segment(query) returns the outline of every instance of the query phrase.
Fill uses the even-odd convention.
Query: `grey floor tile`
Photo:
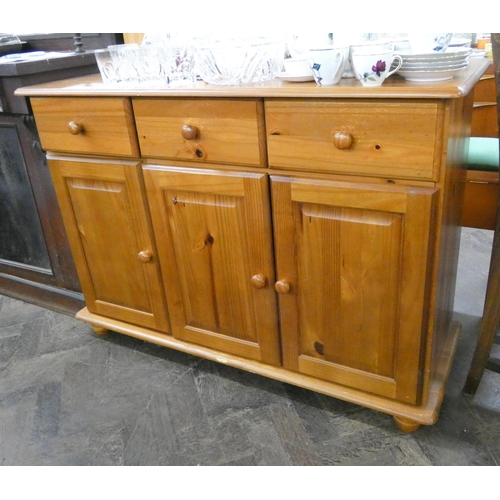
[[[0,464],[5,465],[145,466],[297,466],[452,466],[487,466],[500,464],[500,375],[486,372],[474,398],[462,393],[480,325],[493,232],[463,228],[454,316],[462,323],[457,351],[438,422],[411,434],[400,433],[390,416],[352,404],[115,333],[98,338],[88,326],[72,318],[0,295]]]

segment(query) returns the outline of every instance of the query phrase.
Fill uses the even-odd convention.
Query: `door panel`
[[[276,364],[280,361],[277,327],[276,300],[273,288],[274,276],[271,226],[269,216],[269,199],[266,175],[200,170],[183,168],[144,166],[144,172],[160,254],[172,320],[173,333],[177,338],[241,356]]]
[[[20,264],[20,267],[30,268],[36,272],[44,273],[49,277],[52,273],[52,267],[30,179],[28,170],[29,166],[25,161],[19,131],[23,125],[16,126],[16,121],[4,123],[4,116],[0,125],[0,264]],[[35,167],[43,168],[43,164]]]
[[[279,295],[283,344],[286,348],[283,354],[285,367],[296,371],[411,403],[417,403],[421,350],[425,328],[424,300],[428,265],[429,241],[435,190],[364,185],[272,177],[273,210],[277,264],[277,279],[288,283],[290,292]]]
[[[64,160],[51,158],[49,163],[58,199],[61,207],[87,306],[91,312],[163,331],[169,330],[165,298],[160,279],[159,266],[141,188],[140,165],[136,163]]]
[[[300,295],[300,310],[308,312],[300,347],[304,354],[315,356],[318,351],[323,351],[325,358],[337,363],[383,376],[393,376],[394,352],[383,347],[394,345],[395,315],[399,298],[398,279],[401,273],[401,247],[393,244],[401,240],[402,218],[400,214],[387,214],[383,212],[366,213],[361,210],[309,204],[303,204],[301,214],[297,213],[294,218],[301,223],[298,254],[304,257],[299,260],[298,289],[307,289],[309,283],[315,284],[309,288],[310,293]],[[316,306],[324,300],[334,309],[343,313],[335,315]],[[387,352],[383,359],[379,357],[378,352]],[[324,334],[332,331],[332,335]],[[313,347],[314,351],[308,352]]]

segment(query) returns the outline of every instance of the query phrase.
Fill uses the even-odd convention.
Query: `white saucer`
[[[409,71],[399,70],[397,74],[404,77],[407,81],[418,82],[435,82],[448,80],[453,78],[458,72],[463,70],[464,68],[447,70],[437,71]]]
[[[311,75],[297,76],[290,76],[285,72],[283,72],[278,75],[278,79],[279,78],[285,81],[294,82],[303,82],[314,81],[314,78],[312,74]]]

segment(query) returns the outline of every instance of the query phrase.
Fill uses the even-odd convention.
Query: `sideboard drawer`
[[[445,107],[436,101],[411,102],[386,100],[382,101],[338,100],[277,100],[266,100],[266,117],[269,163],[271,167],[323,172],[351,173],[413,179],[438,180],[442,146],[441,133]]]
[[[32,98],[31,102],[42,146],[46,151],[68,152],[73,153],[122,156],[129,157],[139,157],[139,151],[130,99],[119,97],[109,97],[73,98],[69,97],[47,98]]]
[[[133,100],[133,105],[142,156],[149,157],[240,165],[266,166],[266,156],[263,101],[254,99],[210,99],[196,98],[184,99],[172,98],[168,99],[138,98]]]

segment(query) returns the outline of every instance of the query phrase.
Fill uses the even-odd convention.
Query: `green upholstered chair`
[[[474,89],[474,105],[472,115],[470,146],[466,177],[463,209],[462,216],[462,226],[484,229],[495,230],[496,216],[499,192],[499,162],[497,96],[493,61],[492,63]]]
[[[472,114],[470,147],[468,168],[466,174],[464,201],[462,216],[462,226],[484,229],[495,230],[498,199],[499,194],[498,189],[499,180],[498,163],[498,125],[497,98],[493,60],[485,73],[475,86],[473,95],[474,105]]]
[[[469,149],[462,216],[461,226],[491,230],[495,230],[499,192],[499,139],[491,137],[471,137]]]
[[[480,171],[499,172],[499,159],[500,155],[499,142],[499,138],[481,137],[471,137],[470,140],[468,160],[467,169],[470,170]]]

